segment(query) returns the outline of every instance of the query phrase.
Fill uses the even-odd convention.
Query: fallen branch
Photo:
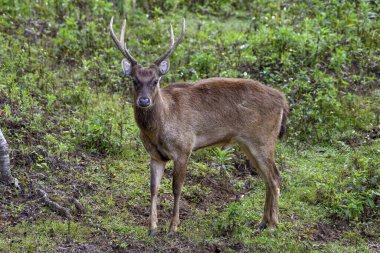
[[[63,207],[57,203],[53,201],[49,198],[47,193],[41,189],[36,189],[36,193],[37,192],[39,196],[41,196],[43,202],[52,210],[66,217],[66,218],[70,218],[71,216],[70,210],[67,208]]]
[[[83,205],[81,205],[83,204],[79,202],[79,200],[73,197],[72,199],[71,199],[76,208],[78,212],[78,213],[83,214],[85,213],[85,209]]]

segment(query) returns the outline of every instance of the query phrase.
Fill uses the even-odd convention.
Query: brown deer
[[[113,30],[113,17],[109,23],[110,34],[116,45],[126,58],[122,60],[122,71],[133,80],[134,116],[140,130],[140,136],[145,148],[150,155],[151,191],[150,234],[154,235],[157,230],[157,201],[159,186],[166,163],[170,160],[174,160],[173,183],[174,204],[169,233],[175,233],[180,222],[179,215],[179,202],[188,162],[191,152],[204,147],[215,146],[224,146],[237,143],[245,153],[266,182],[266,196],[263,219],[260,225],[261,228],[277,226],[278,221],[278,201],[280,190],[281,178],[274,161],[276,139],[284,134],[288,109],[287,101],[282,93],[253,80],[233,78],[212,78],[191,83],[175,83],[160,89],[160,80],[169,70],[169,57],[184,38],[185,30],[185,20],[183,20],[182,31],[179,37],[175,41],[172,26],[170,26],[171,45],[167,51],[148,67],[141,66],[131,55],[124,42],[125,24],[124,19],[121,31],[120,40],[118,40]]]

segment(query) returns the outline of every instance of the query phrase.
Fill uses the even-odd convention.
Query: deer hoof
[[[278,226],[275,224],[271,224],[267,222],[263,221],[257,226],[258,230],[262,231],[266,229],[270,230],[268,231],[272,231]]]
[[[169,231],[168,236],[170,238],[174,238],[176,234],[176,232],[174,231]]]
[[[149,234],[149,236],[156,236],[158,232],[157,228],[153,229],[150,229]]]
[[[172,221],[169,227],[169,231],[168,235],[172,235],[176,234],[177,230],[177,227],[179,223],[178,221],[177,223]]]
[[[259,222],[261,223],[257,226],[258,230],[262,231],[268,227],[268,223],[263,221],[261,222]]]

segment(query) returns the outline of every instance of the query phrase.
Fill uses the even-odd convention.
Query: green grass
[[[33,252],[50,251],[54,249],[59,245],[68,241],[82,243],[89,239],[91,236],[91,228],[76,222],[70,222],[54,218],[52,219],[41,220],[31,224],[30,222],[23,222],[7,229],[8,237],[2,237],[0,241],[0,249],[5,250],[5,252]]]

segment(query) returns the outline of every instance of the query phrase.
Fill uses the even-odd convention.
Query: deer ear
[[[162,61],[159,65],[159,69],[160,75],[164,75],[169,71],[170,67],[170,65],[169,60],[166,60]]]
[[[121,63],[122,67],[122,69],[125,75],[130,76],[132,70],[132,66],[130,62],[126,59],[124,58]]]

